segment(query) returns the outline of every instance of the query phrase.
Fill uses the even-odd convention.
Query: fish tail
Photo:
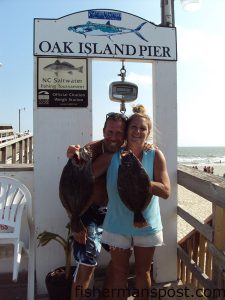
[[[144,22],[140,24],[134,31],[137,36],[147,42],[149,41],[147,40],[141,35],[139,31],[140,31],[140,29],[148,22]]]
[[[77,69],[78,72],[83,73],[83,66],[79,67]]]
[[[149,226],[149,225],[143,216],[144,215],[140,212],[135,212],[134,215],[134,221],[133,223],[135,228],[141,228]]]
[[[68,31],[74,31],[74,27],[70,26],[69,28],[68,26]]]

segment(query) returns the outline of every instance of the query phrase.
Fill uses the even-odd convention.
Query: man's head
[[[120,148],[124,142],[126,123],[127,118],[124,114],[118,113],[113,113],[113,112],[106,115],[106,119],[103,130],[104,141],[104,145],[105,151],[113,153],[120,149]]]

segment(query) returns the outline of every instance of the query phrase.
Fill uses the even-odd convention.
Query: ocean
[[[204,165],[217,164],[221,164],[225,165],[225,147],[178,147],[178,162],[179,164],[192,165]]]

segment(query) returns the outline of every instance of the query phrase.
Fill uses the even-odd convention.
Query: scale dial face
[[[137,99],[138,93],[138,87],[136,84],[124,81],[115,81],[117,82],[112,82],[109,87],[109,96],[110,100],[118,102],[131,102]]]

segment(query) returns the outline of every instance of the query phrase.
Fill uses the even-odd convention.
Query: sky
[[[223,56],[225,52],[225,0],[203,0],[201,8],[195,12],[188,12],[183,9],[180,0],[175,0],[175,22],[177,29],[177,49],[178,53],[177,70],[178,134],[178,146],[225,146],[224,129],[225,129],[224,114],[225,110],[224,81],[225,60]],[[57,18],[80,11],[94,8],[115,9],[136,15],[158,25],[161,21],[160,0],[79,0],[0,0],[0,61],[1,65],[0,70],[0,124],[12,124],[16,131],[18,131],[19,109],[26,108],[20,111],[21,119],[21,131],[33,131],[33,83],[34,79],[33,72],[33,18]],[[110,111],[119,111],[119,103],[110,101],[108,95],[108,87],[110,82],[121,79],[117,76],[121,67],[121,62],[108,62],[96,60],[93,64],[93,139],[98,139],[102,137],[102,129],[106,113]],[[150,63],[125,62],[127,81],[135,82],[139,88],[139,95],[134,104],[140,103],[145,105],[150,116],[152,115],[152,69]],[[126,104],[127,114],[131,114],[131,104]]]

